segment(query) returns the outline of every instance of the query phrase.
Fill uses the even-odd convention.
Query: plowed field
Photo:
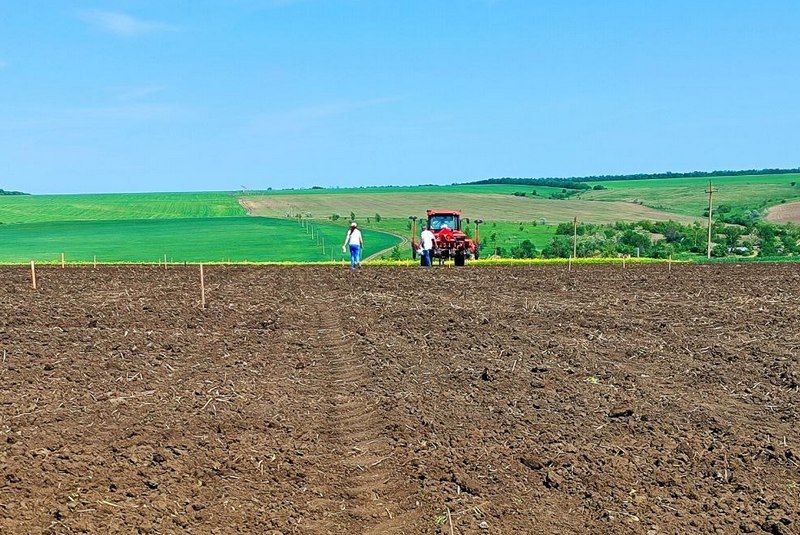
[[[352,276],[346,269],[318,267],[211,267],[206,274],[208,309],[200,310],[197,268],[102,267],[38,270],[40,290],[32,291],[24,268],[0,268],[0,533],[679,533],[800,533],[800,432],[798,428],[800,376],[800,268],[790,265],[706,266],[598,266],[514,268],[365,269]]]

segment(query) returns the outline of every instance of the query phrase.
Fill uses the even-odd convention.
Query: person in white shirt
[[[432,265],[431,254],[435,244],[435,236],[428,224],[421,234],[421,248],[422,264],[429,267]]]
[[[343,253],[347,251],[348,245],[349,247],[351,266],[350,264],[351,270],[353,270],[360,265],[361,259],[361,253],[363,246],[363,240],[361,232],[357,227],[357,222],[352,222],[345,239],[342,249]]]

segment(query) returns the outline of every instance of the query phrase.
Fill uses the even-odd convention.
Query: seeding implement
[[[464,229],[470,224],[470,219],[461,217],[461,212],[450,210],[427,210],[427,224],[435,236],[434,248],[431,253],[431,259],[438,259],[440,265],[452,257],[455,266],[464,266],[467,259],[479,259],[479,226],[483,221],[479,219],[474,220],[475,227],[474,238],[469,237]],[[412,237],[411,235],[412,257],[416,259],[420,249],[420,244],[417,232],[417,216],[410,216]]]

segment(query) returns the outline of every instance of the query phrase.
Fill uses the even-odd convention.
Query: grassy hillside
[[[707,205],[707,197],[705,193],[708,183],[707,178],[677,178],[598,182],[608,189],[587,191],[579,194],[579,198],[586,201],[614,201],[639,202],[656,209],[683,215],[701,216]],[[712,178],[715,190],[715,205],[726,204],[734,208],[749,210],[763,210],[769,206],[800,199],[800,174],[720,177]]]
[[[467,217],[484,219],[481,241],[491,249],[498,247],[506,251],[528,239],[540,250],[553,238],[556,223],[570,221],[576,216],[585,223],[605,223],[646,219],[690,222],[702,215],[707,202],[705,177],[590,182],[606,189],[564,192],[561,188],[510,184],[325,189],[249,192],[245,195],[222,192],[83,195],[0,196],[0,262],[53,261],[64,251],[71,260],[90,261],[95,254],[102,261],[156,261],[166,253],[173,261],[272,260],[308,261],[330,259],[332,243],[334,259],[342,257],[338,246],[352,211],[367,233],[368,254],[393,246],[409,235],[408,215],[424,216],[425,208],[461,209]],[[764,207],[800,200],[800,175],[794,174],[715,177],[716,205],[725,204],[735,209],[763,211]],[[317,221],[328,246],[325,254],[296,222],[285,217],[298,214]],[[403,257],[409,256],[410,247],[404,245],[400,250]],[[330,219],[333,213],[341,216],[337,222]],[[245,217],[248,212],[261,218]]]
[[[359,219],[373,216],[377,213],[386,218],[405,218],[412,214],[423,215],[426,208],[461,209],[466,217],[508,221],[531,221],[545,219],[548,224],[569,221],[575,216],[594,223],[607,223],[622,220],[634,221],[644,219],[664,220],[675,219],[690,221],[690,217],[684,215],[667,213],[629,202],[601,202],[571,198],[562,200],[551,199],[544,196],[553,193],[561,193],[559,189],[518,186],[471,186],[475,191],[467,191],[455,186],[450,189],[432,190],[403,189],[379,191],[363,190],[351,193],[323,190],[313,192],[248,195],[243,200],[251,214],[272,217],[284,217],[288,214],[302,214],[307,217],[322,219],[336,214],[347,218],[352,211]],[[513,192],[527,193],[526,197],[513,196]],[[538,196],[531,196],[534,190]]]
[[[156,193],[134,194],[11,196],[0,196],[0,223],[25,223],[55,221],[95,220],[118,220],[244,216],[247,212],[239,205],[236,194],[221,192],[199,192],[197,193]]]
[[[95,254],[100,262],[157,262],[166,253],[170,261],[179,262],[218,261],[313,261],[342,259],[341,244],[344,239],[344,229],[333,225],[315,225],[315,229],[325,241],[325,251],[297,222],[283,219],[233,217],[217,218],[158,220],[76,221],[0,225],[0,262],[54,262],[63,251],[69,261],[92,261]],[[393,236],[365,229],[366,256],[400,242]]]

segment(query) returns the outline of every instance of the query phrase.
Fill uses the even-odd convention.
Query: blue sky
[[[718,1],[350,0],[234,0],[152,1],[14,0],[0,3],[0,187],[37,193],[176,190],[436,183],[501,176],[544,176],[798,166],[800,139],[800,1]]]

